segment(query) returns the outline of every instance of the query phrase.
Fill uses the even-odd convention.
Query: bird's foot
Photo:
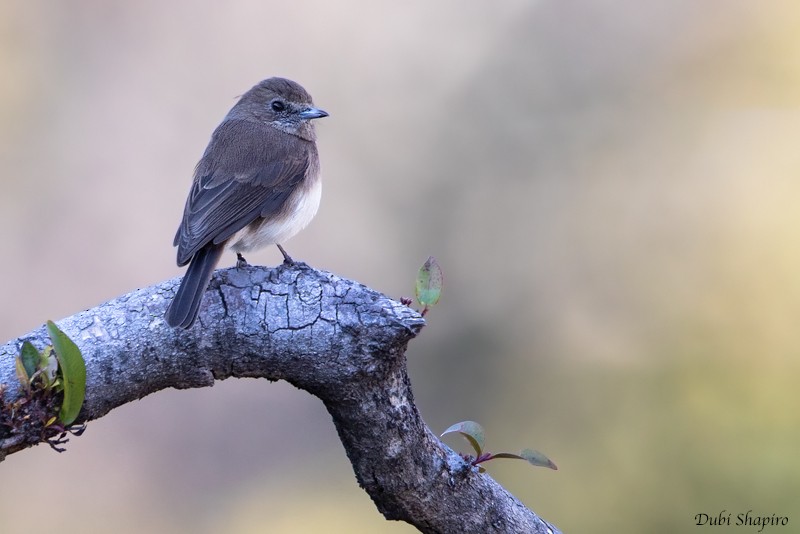
[[[284,264],[289,265],[294,265],[295,261],[288,254],[280,244],[276,244],[282,254],[284,258]]]

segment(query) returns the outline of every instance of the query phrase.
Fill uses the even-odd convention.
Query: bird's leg
[[[248,264],[246,260],[242,254],[238,252],[237,253],[237,260],[236,267],[239,268],[243,268],[248,266]]]
[[[284,258],[284,263],[288,265],[293,265],[295,262],[288,254],[280,244],[276,244],[282,254]]]

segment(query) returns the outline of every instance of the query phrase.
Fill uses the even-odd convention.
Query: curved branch
[[[87,393],[78,423],[100,418],[112,409],[162,389],[204,387],[229,377],[257,377],[286,381],[317,396],[329,410],[359,482],[386,518],[405,521],[425,532],[505,532],[548,533],[559,532],[528,509],[486,474],[479,474],[427,429],[414,403],[406,367],[405,348],[425,324],[418,312],[362,285],[298,263],[275,268],[245,267],[218,271],[208,289],[196,326],[186,331],[168,327],[162,317],[179,280],[175,279],[128,294],[58,322],[59,326],[80,347],[87,365]],[[50,343],[44,326],[0,348],[0,384],[6,384],[1,398],[8,404],[23,394],[16,378],[14,362],[24,339],[41,348]],[[25,428],[0,425],[0,458],[42,440],[40,435],[24,435]]]

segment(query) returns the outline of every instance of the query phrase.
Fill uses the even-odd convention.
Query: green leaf
[[[555,470],[559,468],[548,458],[543,454],[541,452],[529,449],[524,449],[519,455],[511,453],[502,453],[492,454],[491,459],[500,459],[504,458],[509,459],[516,459],[525,460],[535,466],[546,467]]]
[[[441,434],[442,437],[449,433],[458,432],[467,439],[476,452],[476,456],[482,455],[485,439],[485,433],[483,427],[479,424],[473,421],[464,421],[455,424],[450,427]]]
[[[42,375],[46,388],[50,388],[56,381],[58,370],[58,361],[54,353],[52,344],[49,346],[45,347],[40,356],[40,367],[43,371]]]
[[[557,470],[558,468],[555,463],[542,453],[538,451],[530,449],[525,449],[520,452],[520,457],[528,461],[531,465],[544,467]]]
[[[15,360],[15,364],[16,374],[19,381],[25,390],[28,391],[30,390],[30,378],[27,373],[21,357],[17,357]]]
[[[33,376],[39,366],[40,359],[40,355],[37,349],[28,341],[24,341],[21,348],[20,359],[29,379]]]
[[[48,330],[60,368],[63,380],[64,400],[59,413],[59,418],[65,426],[70,425],[77,417],[84,400],[86,383],[86,370],[84,361],[79,349],[52,321],[47,321]]]
[[[426,308],[435,305],[440,299],[443,281],[443,274],[441,268],[436,260],[431,255],[419,270],[416,282],[415,294],[418,302]]]

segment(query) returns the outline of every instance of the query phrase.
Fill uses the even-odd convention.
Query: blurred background
[[[171,245],[195,166],[214,128],[243,92],[262,79],[276,74],[300,81],[331,116],[317,123],[325,186],[320,212],[310,227],[286,245],[292,256],[396,297],[412,296],[415,271],[431,253],[445,270],[445,291],[421,336],[408,347],[409,368],[419,409],[435,433],[465,418],[483,423],[490,451],[542,450],[560,466],[557,473],[502,459],[488,465],[489,473],[540,515],[567,532],[677,532],[692,529],[695,514],[729,512],[789,516],[796,529],[800,484],[800,208],[800,5],[787,1],[611,1],[271,2],[135,2],[7,0],[0,4],[0,239],[3,243],[0,340],[12,339],[42,324],[180,274]],[[0,530],[4,533],[107,533],[414,532],[409,525],[386,522],[357,484],[325,409],[315,398],[284,383],[230,379],[205,390],[160,392],[97,420],[60,455],[43,446],[11,456],[0,467]],[[247,257],[250,262],[274,266],[282,259],[274,247]]]

